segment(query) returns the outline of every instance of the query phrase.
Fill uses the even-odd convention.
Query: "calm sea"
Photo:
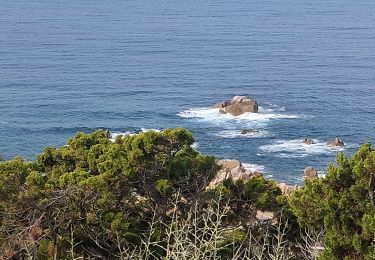
[[[190,1],[96,0],[91,1],[71,0],[54,1],[46,0],[0,0],[0,153],[7,159],[20,155],[32,160],[46,146],[60,146],[77,131],[91,132],[98,128],[107,128],[114,132],[137,131],[141,129],[160,129],[170,127],[185,127],[194,133],[197,150],[223,158],[238,158],[249,168],[260,170],[279,181],[300,182],[303,169],[310,164],[323,173],[327,163],[334,160],[337,150],[326,146],[324,142],[337,136],[346,142],[343,152],[351,155],[362,142],[375,142],[375,1],[335,0],[300,1],[282,0],[255,1],[221,0]],[[256,115],[248,115],[237,118],[220,115],[209,107],[216,102],[227,99],[237,94],[250,96],[258,100],[262,110]],[[303,137],[316,138],[316,144],[311,146],[300,144]],[[255,128],[258,132],[244,136],[239,133],[244,128]]]

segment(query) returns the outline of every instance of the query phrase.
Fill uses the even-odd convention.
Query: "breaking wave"
[[[259,108],[259,113],[245,113],[241,115],[237,116],[233,116],[229,114],[222,114],[219,112],[220,108],[198,108],[196,109],[189,109],[178,113],[178,116],[185,118],[195,118],[212,123],[218,124],[227,121],[250,122],[259,123],[261,124],[273,119],[296,119],[301,117],[297,115],[289,114],[275,113],[275,111],[267,109]]]
[[[113,143],[118,136],[122,136],[123,137],[128,135],[131,136],[139,133],[143,133],[151,131],[157,132],[161,132],[161,130],[159,129],[152,129],[142,128],[138,131],[134,131],[116,132],[110,132],[110,139]]]
[[[259,149],[260,151],[273,154],[277,157],[282,158],[302,158],[313,155],[330,154],[345,150],[345,147],[334,147],[326,144],[326,142],[321,142],[315,138],[314,140],[315,144],[305,144],[301,138],[296,140],[278,140],[271,144],[260,146]]]
[[[247,163],[242,163],[243,167],[247,170],[251,171],[252,172],[257,172],[264,173],[265,169],[265,167],[263,165]]]
[[[244,134],[243,135],[242,130],[224,130],[214,134],[217,136],[225,138],[263,138],[271,136],[271,135],[268,131],[260,130],[254,130],[250,132]]]

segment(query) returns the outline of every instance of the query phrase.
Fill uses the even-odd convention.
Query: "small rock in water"
[[[310,144],[315,144],[315,141],[313,139],[309,138],[304,138],[303,143],[305,144],[312,145]]]
[[[248,129],[243,129],[242,131],[241,129],[241,134],[246,135],[244,134],[254,133],[258,133],[259,131],[258,130]]]
[[[345,145],[344,141],[338,138],[335,138],[335,140],[328,141],[327,144],[333,146],[340,146],[340,147]]]

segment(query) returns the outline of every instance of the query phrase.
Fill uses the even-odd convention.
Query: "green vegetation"
[[[374,202],[375,176],[375,151],[368,145],[363,145],[355,155],[351,158],[347,158],[342,154],[338,154],[337,159],[337,166],[330,164],[327,169],[326,178],[306,182],[305,185],[294,194],[290,202],[291,206],[301,225],[307,227],[325,229],[325,234],[323,240],[325,249],[320,258],[325,259],[375,259],[375,211]]]
[[[352,159],[339,154],[337,158],[338,165],[329,165],[326,178],[308,181],[290,197],[284,196],[274,182],[260,177],[237,181],[227,180],[213,189],[206,188],[219,169],[214,157],[203,155],[191,148],[194,141],[191,133],[184,129],[166,129],[159,133],[152,131],[131,136],[119,137],[112,143],[101,130],[89,134],[79,133],[60,148],[46,147],[34,163],[18,158],[0,163],[0,259],[237,259],[375,259],[375,209],[373,200],[375,164],[375,153],[369,145],[362,146]],[[256,215],[265,210],[274,217],[263,219]]]

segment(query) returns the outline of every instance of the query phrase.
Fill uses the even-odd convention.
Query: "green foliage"
[[[275,182],[259,177],[236,181],[228,179],[212,190],[205,189],[219,169],[214,157],[201,154],[190,147],[194,141],[191,133],[184,129],[178,128],[156,132],[152,131],[131,136],[119,137],[113,142],[106,138],[105,132],[100,130],[90,134],[78,133],[61,148],[46,147],[34,163],[18,158],[0,163],[0,255],[5,258],[16,259],[74,259],[81,258],[126,259],[127,252],[139,252],[139,259],[163,259],[193,258],[197,255],[208,259],[237,257],[237,259],[254,257],[258,253],[265,259],[271,258],[266,254],[273,254],[275,259],[284,259],[292,242],[296,255],[302,250],[296,244],[303,240],[295,221],[303,228],[325,231],[323,241],[325,249],[320,259],[370,259],[375,256],[375,212],[374,201],[375,179],[375,153],[369,145],[363,145],[351,159],[340,153],[337,157],[337,165],[328,165],[326,178],[308,181],[289,198],[282,195]],[[269,221],[260,221],[255,217],[258,211],[270,211],[277,216]],[[173,253],[175,258],[166,254]],[[145,247],[146,251],[137,251]]]
[[[179,210],[185,210],[190,203],[196,199],[217,171],[217,166],[213,157],[201,155],[190,147],[194,140],[191,133],[183,128],[165,130],[159,133],[152,131],[122,138],[118,138],[113,142],[106,138],[104,131],[99,130],[90,134],[78,133],[61,148],[47,147],[37,158],[37,163],[27,162],[20,158],[0,163],[0,253],[8,257],[25,258],[30,255],[45,259],[47,255],[56,258],[67,258],[72,242],[77,253],[88,256],[93,255],[107,258],[115,255],[118,250],[118,243],[130,243],[130,245],[139,243],[142,235],[147,233],[149,228],[148,224],[153,218],[152,212],[156,213],[159,220],[168,220],[167,211],[174,207],[171,194],[180,192],[184,199],[184,206]],[[161,230],[153,235],[160,238],[164,235]],[[35,233],[30,237],[31,231]]]
[[[171,187],[168,180],[164,179],[161,179],[156,182],[156,186],[155,187],[158,192],[164,195],[167,194]]]
[[[328,166],[325,178],[306,181],[304,186],[295,193],[290,200],[290,204],[293,212],[302,226],[321,228],[326,230],[324,240],[325,251],[323,252],[322,259],[341,259],[345,258],[352,259],[369,259],[374,256],[375,218],[374,196],[375,184],[375,151],[368,145],[363,145],[352,158],[348,158],[341,154],[337,154],[337,165],[332,164]]]
[[[256,213],[257,210],[263,210],[261,211],[271,210],[276,211],[280,210],[282,206],[279,202],[278,197],[282,195],[281,190],[277,186],[275,182],[268,180],[263,177],[256,177],[246,181],[239,180],[235,182],[230,179],[224,181],[216,190],[217,194],[223,194],[225,199],[229,199],[229,204],[235,214],[241,216],[242,218],[246,218]]]

